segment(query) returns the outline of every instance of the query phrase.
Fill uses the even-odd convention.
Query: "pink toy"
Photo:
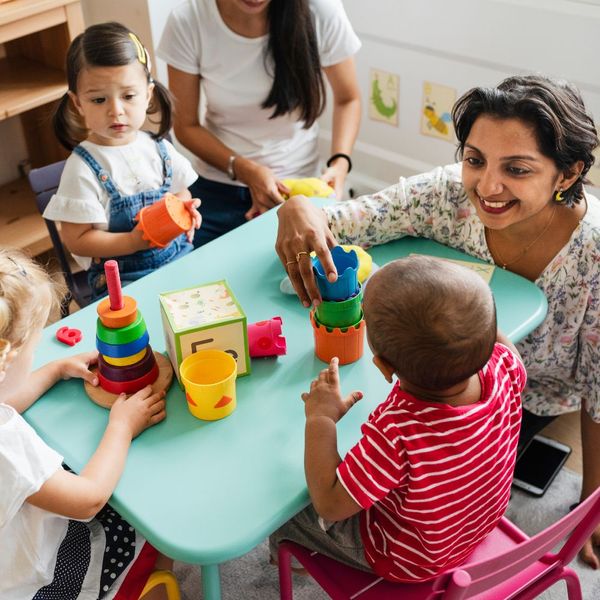
[[[107,260],[104,266],[110,304],[110,309],[113,311],[121,310],[124,306],[118,264],[115,260]]]
[[[278,315],[268,320],[254,323],[247,326],[248,335],[249,353],[251,357],[262,357],[282,355],[286,355],[286,340],[282,333],[282,319]]]
[[[56,339],[61,342],[68,345],[73,346],[82,340],[83,335],[81,331],[75,328],[70,328],[66,326],[63,326],[56,331]]]

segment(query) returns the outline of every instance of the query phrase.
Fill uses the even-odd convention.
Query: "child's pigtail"
[[[86,137],[87,130],[81,126],[77,115],[74,110],[70,99],[68,93],[65,93],[56,105],[52,118],[52,123],[55,135],[59,141],[67,150],[71,150],[76,146]]]
[[[167,88],[158,81],[153,81],[154,85],[153,94],[147,113],[152,114],[160,113],[160,120],[158,132],[152,134],[153,138],[157,139],[161,139],[165,137],[171,129],[173,121],[173,99],[171,94]]]
[[[9,360],[9,355],[11,351],[11,345],[9,341],[3,338],[0,338],[0,383],[4,380]],[[2,299],[0,297],[0,307],[2,302]],[[0,308],[0,312],[2,309]]]

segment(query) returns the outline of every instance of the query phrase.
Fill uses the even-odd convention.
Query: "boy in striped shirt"
[[[362,439],[341,459],[337,451],[336,423],[363,395],[358,391],[342,399],[336,357],[302,396],[305,403],[305,471],[312,504],[270,536],[271,552],[275,556],[278,542],[286,538],[355,567],[374,572],[393,581],[421,581],[462,563],[502,517],[509,500],[521,419],[521,395],[527,376],[515,346],[497,331],[495,306],[489,286],[470,269],[431,257],[413,256],[388,263],[371,277],[363,295],[368,341],[374,356],[373,360],[390,384],[398,377],[388,398],[376,408],[362,427]]]

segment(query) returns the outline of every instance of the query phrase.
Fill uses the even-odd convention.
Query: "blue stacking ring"
[[[144,349],[149,344],[149,335],[147,329],[142,336],[138,339],[125,344],[121,344],[117,345],[105,343],[96,336],[96,347],[101,354],[114,358],[123,358],[137,353]]]

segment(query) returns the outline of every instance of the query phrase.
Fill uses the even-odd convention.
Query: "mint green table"
[[[225,278],[243,307],[250,323],[281,315],[288,348],[287,355],[271,359],[252,359],[252,375],[237,380],[237,409],[228,418],[213,422],[198,421],[188,411],[183,393],[175,382],[167,395],[167,420],[140,435],[133,443],[122,478],[110,503],[160,551],[178,560],[200,565],[204,599],[220,599],[219,564],[247,553],[309,502],[303,470],[304,409],[300,396],[324,364],[314,357],[312,331],[307,312],[295,297],[283,295],[278,288],[285,273],[274,252],[277,217],[273,211],[127,287],[125,293],[135,298],[148,326],[152,347],[163,352],[165,348],[159,312],[158,293]],[[79,380],[59,382],[24,415],[49,445],[59,451],[73,470],[80,471],[97,446],[107,422],[108,411],[89,401]],[[536,286],[520,277],[497,268],[490,284],[497,300],[499,325],[514,342],[523,338],[545,318],[547,300]],[[362,360],[341,368],[342,390],[362,389],[366,396],[338,423],[340,453],[344,454],[359,437],[361,424],[391,389],[371,362],[371,354],[366,345]],[[36,356],[37,364],[94,348],[96,309],[94,304],[47,328]],[[416,252],[466,260],[475,260],[430,241],[407,238],[370,250],[375,261],[380,265],[394,258]],[[62,324],[82,330],[83,341],[72,348],[55,341],[54,333]]]

